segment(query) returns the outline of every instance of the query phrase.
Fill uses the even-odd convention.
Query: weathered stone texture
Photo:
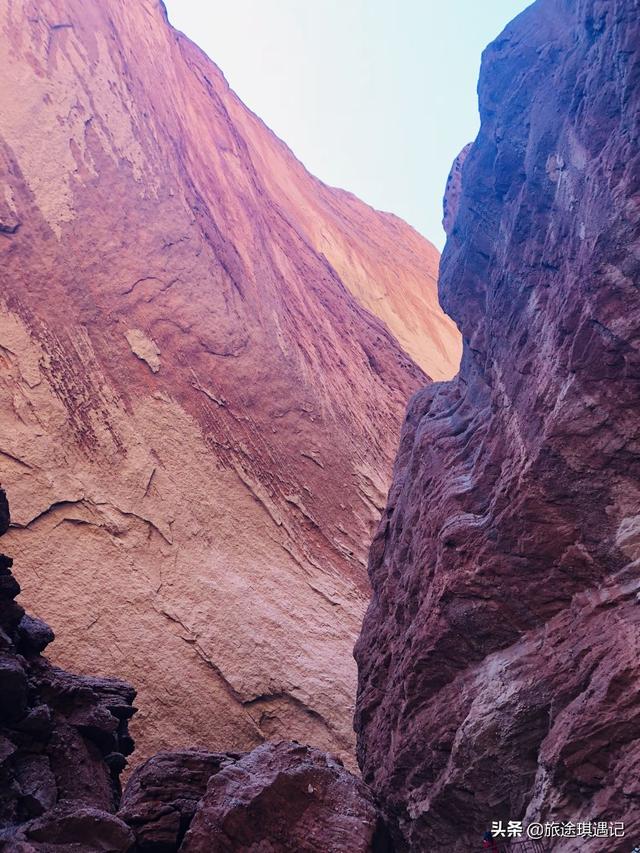
[[[640,839],[640,307],[640,8],[636,0],[540,0],[518,17],[484,53],[479,91],[482,127],[462,166],[460,199],[440,267],[441,302],[463,331],[464,351],[459,379],[420,391],[408,409],[388,505],[369,557],[373,597],[357,647],[359,690],[356,720],[363,777],[380,797],[401,850],[467,851],[477,845],[492,819],[626,821],[627,839],[563,839],[554,846],[556,853],[626,851]]]
[[[0,554],[0,852],[5,853],[48,853],[51,849],[90,853],[100,850],[126,853],[135,838],[125,823],[112,814],[120,805],[120,774],[134,745],[128,733],[128,722],[133,713],[134,689],[121,680],[72,675],[51,665],[40,653],[53,638],[53,632],[42,622],[27,616],[14,599],[21,589],[11,572],[12,559]],[[5,492],[0,489],[0,536],[9,527],[9,511]]]
[[[435,379],[453,375],[459,359],[459,335],[436,301],[437,250],[408,226],[313,178],[280,141],[231,92],[221,72],[194,44],[170,27],[158,0],[0,0],[0,270],[0,480],[11,489],[14,517],[9,547],[22,566],[23,599],[31,612],[57,626],[51,657],[74,671],[119,674],[138,686],[141,711],[133,726],[141,758],[166,746],[246,750],[270,737],[288,736],[353,758],[352,714],[356,677],[351,651],[367,600],[366,551],[387,491],[402,413],[410,395],[426,381],[422,368]]]
[[[211,777],[207,790],[180,849],[182,853],[242,853],[261,850],[285,853],[391,853],[391,848],[371,792],[335,759],[314,749],[296,744],[283,742],[265,744]]]

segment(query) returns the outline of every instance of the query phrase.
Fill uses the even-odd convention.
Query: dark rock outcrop
[[[640,837],[640,416],[640,4],[634,0],[540,0],[518,17],[484,53],[479,90],[482,126],[462,168],[461,192],[441,266],[440,298],[463,332],[464,352],[459,379],[423,390],[409,406],[387,508],[369,556],[373,595],[356,651],[360,677],[356,721],[362,774],[380,798],[401,850],[464,851],[474,849],[491,820],[626,822],[626,838],[556,839],[554,853],[628,851]]]
[[[173,853],[177,851],[192,820],[199,802],[205,793],[210,777],[240,757],[236,754],[212,753],[201,750],[184,750],[177,752],[160,752],[138,767],[131,776],[124,793],[119,815],[134,831],[136,838],[136,850],[140,853]]]
[[[10,514],[8,502],[5,491],[0,489],[0,536],[4,535],[10,527]]]
[[[362,782],[347,771],[339,760],[317,750],[291,742],[267,743],[244,755],[212,753],[196,750],[159,753],[135,771],[127,786],[118,816],[132,828],[136,837],[135,853],[243,853],[260,850],[284,853],[392,853],[391,843],[370,790]]]
[[[383,853],[390,850],[372,795],[365,785],[348,772],[339,761],[317,750],[296,744],[283,742],[277,744],[269,743],[257,748],[236,763],[226,767],[212,777],[181,848],[181,853],[241,853],[254,850],[272,850],[281,853]]]
[[[20,588],[11,571],[12,559],[0,554],[0,850],[5,852],[65,850],[81,853],[96,850],[126,851],[133,843],[133,834],[126,824],[113,815],[120,801],[119,775],[133,746],[128,730],[128,721],[134,712],[132,705],[135,693],[131,686],[121,680],[74,675],[52,666],[40,653],[53,638],[53,632],[43,621],[28,616],[15,600]],[[0,490],[0,534],[6,532],[10,520],[6,494]]]

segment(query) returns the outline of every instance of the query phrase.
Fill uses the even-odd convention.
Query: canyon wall
[[[134,688],[119,679],[79,676],[53,666],[42,654],[55,637],[49,625],[25,612],[16,599],[21,589],[11,570],[13,559],[0,553],[0,852],[5,853],[164,853],[220,853],[268,847],[272,849],[323,853],[328,849],[353,853],[389,853],[390,841],[371,792],[334,757],[295,743],[267,743],[248,753],[214,753],[195,749],[158,753],[134,770],[122,797],[120,775],[134,746],[127,727],[136,710],[133,706]],[[9,529],[10,515],[5,492],[0,488],[0,537]]]
[[[479,88],[481,128],[460,169],[460,187],[445,206],[450,233],[442,259],[439,285],[442,304],[462,330],[464,351],[459,378],[421,391],[409,404],[387,508],[372,547],[369,568],[374,593],[356,650],[360,678],[356,722],[362,775],[380,797],[399,850],[467,851],[478,848],[492,821],[625,821],[627,838],[554,838],[554,851],[628,851],[640,841],[640,303],[640,4],[635,0],[539,0],[515,20],[484,53]]]
[[[135,710],[131,705],[136,692],[128,683],[115,679],[77,676],[52,666],[41,654],[55,636],[47,624],[25,613],[15,599],[21,589],[11,570],[12,559],[0,553],[0,850],[10,853],[44,853],[56,849],[87,853],[94,850],[128,851],[136,838],[133,831],[113,814],[120,802],[120,774],[134,745],[128,733],[128,722]],[[6,493],[0,489],[0,536],[6,534],[10,519]]]
[[[194,44],[171,28],[157,0],[0,0],[0,48],[4,72],[0,86],[0,479],[11,491],[14,511],[8,546],[21,564],[24,603],[57,627],[52,659],[78,672],[118,674],[137,685],[141,710],[132,725],[140,758],[166,745],[243,750],[282,733],[351,758],[356,673],[351,651],[367,601],[366,548],[384,502],[406,399],[427,379],[453,376],[459,355],[458,331],[437,305],[437,250],[407,225],[317,181],[229,88],[220,71]]]

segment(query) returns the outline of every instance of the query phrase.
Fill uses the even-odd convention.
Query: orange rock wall
[[[407,352],[435,379],[454,374],[459,352],[458,333],[436,304],[437,251],[407,225],[313,179],[285,146],[230,91],[220,71],[192,43],[169,27],[161,6],[151,0],[0,0],[0,175],[0,480],[11,490],[14,522],[5,546],[20,561],[24,604],[57,627],[51,657],[76,671],[120,674],[138,687],[140,712],[132,726],[140,758],[168,744],[243,749],[282,734],[350,756],[355,673],[351,651],[369,592],[364,568],[366,548],[385,496],[406,399],[426,380]]]

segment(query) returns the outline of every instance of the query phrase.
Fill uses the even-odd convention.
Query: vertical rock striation
[[[634,0],[539,0],[512,23],[484,53],[479,90],[482,127],[462,166],[460,194],[441,265],[440,292],[444,308],[458,321],[465,349],[458,379],[420,391],[409,405],[387,508],[372,547],[369,566],[374,595],[355,651],[360,675],[356,720],[362,775],[381,798],[401,850],[467,851],[477,845],[491,820],[558,821],[618,820],[626,823],[627,839],[557,839],[553,851],[627,851],[640,837],[640,303],[640,4]]]
[[[137,684],[141,710],[132,727],[142,756],[166,746],[246,750],[268,738],[284,735],[350,756],[353,750],[352,714],[356,677],[351,651],[368,597],[365,550],[383,505],[405,401],[426,379],[452,376],[458,365],[459,335],[436,301],[437,250],[405,224],[313,179],[287,148],[230,90],[221,72],[196,46],[169,26],[159,0],[0,0],[0,276],[0,477],[14,497],[11,551],[23,564],[23,597],[30,610],[57,626],[52,658],[75,671],[117,673]]]
[[[98,850],[127,851],[135,838],[126,824],[113,815],[120,802],[120,774],[134,745],[128,733],[128,721],[135,711],[131,704],[136,693],[131,686],[121,680],[76,676],[52,666],[40,653],[53,638],[52,630],[39,619],[28,616],[14,598],[21,590],[11,571],[12,559],[0,554],[0,849],[8,852],[50,850],[49,843],[61,845],[59,849],[85,851]],[[5,492],[0,489],[0,536],[7,531],[10,518]]]

